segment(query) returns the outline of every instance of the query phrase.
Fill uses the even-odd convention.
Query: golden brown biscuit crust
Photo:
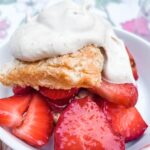
[[[11,69],[9,67],[9,71],[4,73],[0,71],[0,82],[1,82],[5,85],[9,86],[13,86],[18,85],[23,87],[26,86],[30,86],[38,89],[39,86],[57,89],[69,89],[73,87],[80,87],[89,88],[89,87],[97,85],[101,80],[101,74],[103,66],[104,59],[102,53],[101,55],[100,49],[92,45],[83,48],[77,52],[70,54],[64,55],[59,57],[51,58],[43,60],[36,62],[28,63],[30,62],[24,62],[16,60],[16,61]]]

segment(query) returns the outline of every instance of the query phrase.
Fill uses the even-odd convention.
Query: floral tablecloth
[[[95,5],[102,13],[112,24],[113,25],[119,27],[117,28],[122,28],[130,32],[132,32],[144,38],[149,41],[150,41],[150,0],[94,0],[96,1],[92,0],[90,1],[93,3],[93,7]],[[15,30],[21,23],[21,22],[25,20],[28,13],[33,14],[34,14],[41,10],[48,1],[55,1],[53,0],[0,0],[0,46],[1,46],[5,45],[8,41],[10,37]],[[0,150],[5,149],[9,149],[4,146],[4,144],[2,149],[1,144],[0,145]],[[82,1],[80,0],[74,0],[77,1]]]

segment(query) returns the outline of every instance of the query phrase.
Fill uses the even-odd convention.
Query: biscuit
[[[93,86],[95,86],[99,84],[101,80],[101,73],[103,68],[104,58],[99,48],[93,45],[89,45],[81,49],[74,53],[56,57],[42,60],[35,62],[24,62],[17,60],[15,60],[6,64],[8,66],[8,70],[0,68],[0,82],[5,85],[8,86],[15,86],[17,85],[22,87],[29,86],[33,87],[33,88],[37,89],[41,86],[42,87],[47,87],[53,89],[69,89],[74,87],[78,87],[89,88]]]

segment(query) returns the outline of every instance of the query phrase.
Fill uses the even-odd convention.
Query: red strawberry
[[[105,113],[107,117],[110,121],[115,132],[121,134],[124,138],[125,136],[125,141],[128,142],[135,139],[140,137],[143,134],[147,127],[147,125],[136,108],[135,107],[125,108],[124,106],[118,105],[113,104],[105,101],[104,103],[103,101],[103,107],[104,113]]]
[[[19,126],[22,122],[23,118],[22,116],[24,112],[25,112],[29,105],[31,98],[31,96],[29,95],[26,95],[22,96],[13,96],[6,98],[0,99],[0,125],[3,126],[10,127],[14,127]]]
[[[103,80],[100,84],[100,86],[98,87],[93,88],[92,91],[102,97],[106,99],[111,102],[118,104],[123,105],[128,107],[133,106],[136,104],[138,97],[138,92],[136,86],[135,86],[132,84],[127,84],[129,83],[123,84],[117,84],[111,83],[104,81]]]
[[[46,102],[44,97],[38,94],[34,94],[30,105],[26,115],[23,124],[19,127],[12,130],[13,134],[17,136],[19,138],[23,140],[29,144],[35,146],[35,147],[39,147],[45,145],[48,141],[52,132],[53,122],[53,118],[51,112],[47,103]]]
[[[33,92],[33,88],[29,87],[25,87],[15,86],[13,89],[13,93],[16,95],[21,95],[31,93]]]
[[[70,99],[71,98],[75,96],[75,95],[78,91],[78,90],[77,88],[73,88],[69,90],[65,90],[61,89],[57,90],[58,89],[50,89],[45,87],[41,87],[40,89],[40,93],[46,97],[48,97],[52,101],[57,104],[59,105],[63,105],[68,103]]]
[[[135,80],[138,80],[139,77],[137,71],[136,67],[133,67],[135,64],[133,62],[132,65],[132,72]]]
[[[131,66],[133,75],[136,81],[137,79],[138,81],[138,76],[136,64],[134,59],[131,53],[127,47],[126,49],[129,56]]]
[[[69,105],[61,115],[58,121],[54,134],[54,144],[55,150],[111,150],[124,150],[125,148],[124,140],[121,136],[117,135],[115,135],[110,126],[104,114],[100,108],[98,106],[90,97],[86,97],[86,98],[75,100]]]
[[[53,102],[48,100],[49,105],[52,111],[61,113],[66,107],[68,105],[60,105],[56,104]]]

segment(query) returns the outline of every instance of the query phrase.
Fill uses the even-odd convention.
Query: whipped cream
[[[31,62],[47,58],[49,58],[75,52],[86,45],[93,44],[104,48],[106,55],[106,59],[104,67],[104,75],[105,79],[111,82],[120,83],[134,83],[134,79],[132,73],[130,65],[129,58],[124,45],[122,41],[116,36],[110,24],[103,18],[99,15],[91,11],[85,7],[79,5],[69,0],[64,0],[49,6],[46,8],[35,18],[20,26],[13,35],[10,41],[10,44],[13,56],[19,60]]]

